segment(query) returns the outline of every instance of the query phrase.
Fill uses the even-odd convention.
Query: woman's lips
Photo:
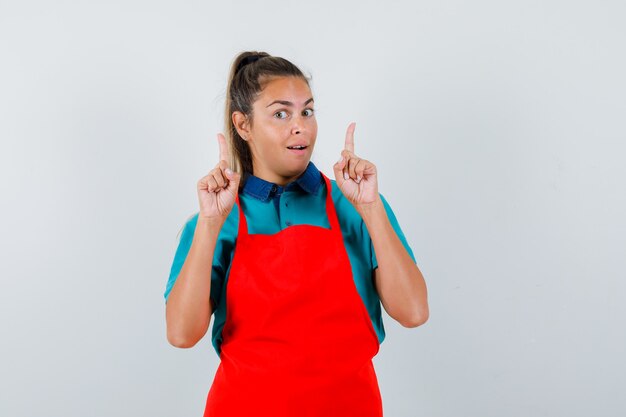
[[[291,148],[287,148],[289,151],[297,155],[303,155],[305,154],[307,149],[308,149],[308,146],[303,147],[305,148],[297,148],[295,149]]]

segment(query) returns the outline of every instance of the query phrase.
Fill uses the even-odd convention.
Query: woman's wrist
[[[355,204],[355,208],[357,211],[366,222],[370,219],[379,215],[383,213],[386,217],[386,214],[382,200],[379,194],[373,202],[367,203]]]
[[[196,231],[207,232],[212,232],[217,234],[221,229],[227,218],[221,216],[215,217],[209,217],[199,216],[197,220]]]

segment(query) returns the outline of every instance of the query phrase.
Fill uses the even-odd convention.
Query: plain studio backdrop
[[[622,1],[384,1],[247,2],[153,1],[1,1],[0,6],[0,90],[2,277],[0,415],[8,417],[160,416],[165,417],[200,416],[219,360],[210,342],[210,332],[192,349],[177,349],[166,342],[164,290],[183,222],[198,209],[196,182],[218,163],[217,132],[223,131],[222,118],[228,67],[237,52],[251,49],[285,57],[311,75],[319,129],[312,161],[331,178],[350,122],[356,121],[355,152],[378,166],[379,189],[392,206],[428,284],[431,317],[425,325],[407,330],[383,312],[387,335],[375,360],[386,417],[623,416],[626,412],[625,320],[625,213],[626,7]]]

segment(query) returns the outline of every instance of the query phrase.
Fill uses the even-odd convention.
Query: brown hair
[[[253,104],[267,83],[277,77],[290,76],[302,78],[308,85],[312,77],[308,77],[295,65],[284,58],[273,56],[265,52],[251,51],[246,51],[238,54],[231,64],[227,86],[225,104],[224,123],[224,135],[231,150],[231,158],[230,165],[233,170],[241,174],[239,189],[243,187],[249,175],[253,174],[252,155],[248,142],[242,139],[234,125],[232,118],[233,112],[239,111],[245,114],[251,125],[253,121]]]

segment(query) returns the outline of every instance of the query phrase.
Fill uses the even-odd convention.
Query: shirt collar
[[[322,180],[321,173],[310,160],[307,169],[297,179],[283,187],[277,184],[265,180],[250,174],[247,179],[243,188],[243,192],[259,200],[266,201],[275,196],[273,195],[279,195],[283,192],[299,188],[311,194],[316,194],[321,184]]]

